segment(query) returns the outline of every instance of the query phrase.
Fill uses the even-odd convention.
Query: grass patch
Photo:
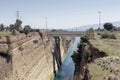
[[[92,75],[92,79],[90,80],[104,80],[102,79],[106,80],[103,78],[106,77],[107,74],[109,74],[109,72],[110,71],[106,70],[103,71],[101,67],[96,65],[97,64],[90,64],[89,67],[90,74]]]
[[[117,36],[120,36],[120,32],[119,34],[117,33],[116,32],[117,38],[116,40],[110,39],[100,39],[99,37],[95,36],[97,38],[94,40],[90,40],[91,44],[95,47],[99,49],[101,51],[106,52],[107,55],[112,56],[120,56],[119,52],[120,54],[120,50],[118,49],[120,49],[120,45],[117,43],[120,43],[120,38],[119,40],[120,37]]]
[[[0,37],[7,36],[11,35],[11,32],[5,31],[1,32],[0,33]]]
[[[120,39],[120,33],[116,33],[116,37]]]
[[[101,51],[103,51],[109,56],[118,56],[118,54],[113,52],[114,51],[112,51],[108,49],[104,49]]]

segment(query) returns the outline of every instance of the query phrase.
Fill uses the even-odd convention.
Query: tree
[[[19,31],[15,30],[14,28],[11,32],[12,35],[17,36],[15,35],[19,34]]]
[[[3,31],[4,29],[4,25],[2,24],[0,24],[0,31]]]
[[[112,31],[110,30],[114,29],[114,27],[112,23],[105,23],[103,26],[105,27],[103,28],[109,31]]]
[[[9,29],[10,31],[15,30],[15,25],[14,24],[10,24],[9,27]]]
[[[32,30],[31,27],[32,26],[27,25],[24,27],[24,31],[26,35],[27,34]]]
[[[15,29],[19,31],[23,30],[22,29],[22,25],[21,27],[22,24],[22,21],[18,19],[17,19],[15,23]]]
[[[9,31],[9,26],[7,26],[3,28],[5,29],[3,30]]]

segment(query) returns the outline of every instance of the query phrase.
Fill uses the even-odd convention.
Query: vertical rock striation
[[[15,36],[5,37],[1,37],[0,40],[0,80],[49,80],[50,78],[53,74],[53,64],[52,56],[51,52],[54,47],[55,42],[53,38],[51,37],[47,37],[44,33],[40,33],[35,32],[31,33],[27,34],[29,35],[22,34]],[[65,37],[65,42],[62,37],[61,40],[63,40],[60,44],[61,44],[61,48],[62,60],[64,59],[65,54],[64,54],[66,49],[63,44],[66,44],[66,40],[67,40]],[[71,44],[73,40],[69,43]],[[73,39],[74,38],[70,38],[68,39]]]

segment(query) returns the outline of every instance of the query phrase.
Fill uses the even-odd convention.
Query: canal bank
[[[72,52],[77,50],[77,46],[80,41],[80,37],[76,37],[73,45],[67,54],[67,55],[61,67],[61,68],[57,73],[56,78],[55,76],[54,80],[62,80],[67,79],[72,80],[72,79],[74,75],[74,68],[75,70],[74,64],[72,60],[71,55],[74,53]]]
[[[79,45],[78,46],[77,52],[76,50],[72,56],[72,58],[75,64],[75,70],[73,80],[99,80],[97,79],[92,79],[92,77],[93,73],[91,76],[91,73],[90,68],[93,70],[95,71],[98,70],[98,69],[92,66],[91,68],[91,64],[94,63],[94,60],[105,57],[107,57],[106,53],[102,51],[101,51],[93,46],[89,41],[88,38],[84,37],[81,37],[81,41]],[[100,72],[102,71],[98,71],[98,74]],[[102,80],[104,79],[99,79]],[[90,66],[89,68],[89,64]],[[98,65],[99,67],[99,64]]]

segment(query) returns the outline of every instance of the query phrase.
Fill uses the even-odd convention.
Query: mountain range
[[[85,25],[77,27],[74,27],[70,29],[66,29],[70,31],[72,30],[73,31],[77,31],[75,30],[80,31],[84,31],[90,28],[97,29],[98,29],[99,25],[100,24],[92,24],[88,25]],[[116,21],[114,22],[109,22],[112,23],[114,26],[119,27],[120,27],[120,21]],[[102,23],[100,28],[103,28],[104,23]]]

